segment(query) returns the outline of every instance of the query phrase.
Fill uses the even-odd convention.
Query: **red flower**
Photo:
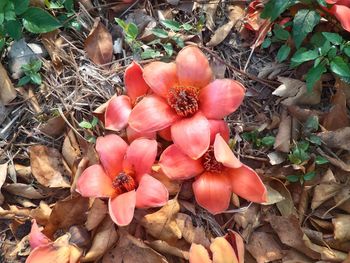
[[[82,196],[89,197],[109,197],[109,213],[113,221],[120,226],[124,226],[129,224],[133,217],[135,207],[140,208],[156,207],[164,205],[168,199],[168,192],[164,185],[149,174],[156,157],[157,151],[157,143],[155,140],[143,139],[137,139],[128,146],[126,142],[117,135],[113,134],[97,138],[96,149],[100,158],[101,164],[96,164],[89,167],[84,171],[78,180],[77,186],[77,190]]]
[[[255,202],[262,202],[266,201],[266,188],[259,177],[254,170],[243,164],[237,159],[221,135],[217,133],[214,142],[200,159],[194,160],[190,158],[182,152],[180,148],[174,144],[170,146],[162,153],[159,163],[162,170],[170,179],[187,179],[197,176],[192,186],[197,203],[213,214],[217,214],[226,210],[229,205],[232,192],[248,200]]]
[[[210,129],[208,119],[214,119],[219,120],[236,110],[243,100],[245,92],[243,85],[236,81],[228,79],[213,80],[213,74],[206,57],[197,47],[189,46],[180,51],[174,63],[155,62],[151,63],[144,68],[144,78],[154,93],[145,97],[135,106],[130,115],[129,120],[129,125],[135,130],[141,132],[147,132],[158,131],[171,126],[171,136],[173,141],[185,153],[193,159],[197,159],[205,153],[209,147],[210,137]]]
[[[350,32],[350,0],[326,0],[327,4],[334,4],[330,9],[324,8],[326,10],[330,13],[335,16],[345,30]]]

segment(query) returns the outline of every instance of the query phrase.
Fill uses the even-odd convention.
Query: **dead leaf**
[[[60,57],[60,49],[61,49],[64,42],[63,38],[59,35],[60,31],[58,30],[54,30],[54,31],[42,34],[41,37],[42,42],[50,56],[51,60],[52,63],[57,73],[60,74],[63,70],[63,65],[62,60]]]
[[[0,62],[0,102],[5,105],[9,103],[16,98],[16,91],[8,75],[6,70]]]
[[[291,131],[292,125],[292,121],[291,117],[287,115],[286,111],[283,111],[281,117],[281,121],[279,127],[278,132],[275,139],[274,149],[275,149],[282,152],[288,153],[290,149]]]
[[[333,131],[328,131],[322,132],[317,134],[320,138],[324,144],[330,148],[332,148],[348,150],[350,149],[350,127],[346,127]]]
[[[245,4],[240,3],[236,3],[234,4],[230,4],[227,6],[228,14],[230,21],[234,22],[234,26],[237,31],[240,31],[243,25],[243,20],[246,12],[245,11]]]
[[[333,197],[339,192],[342,187],[342,186],[334,182],[329,182],[331,183],[324,183],[320,184],[315,187],[314,192],[312,198],[311,207],[313,210],[320,206],[323,203]]]
[[[160,240],[155,240],[157,241],[147,242],[145,243],[157,251],[161,253],[165,253],[168,254],[181,258],[188,260],[189,258],[189,252],[187,251],[182,250],[174,246],[169,245],[167,242]]]
[[[315,105],[319,103],[321,98],[322,84],[321,82],[317,82],[314,87],[312,92],[308,92],[306,88],[306,83],[301,81],[297,79],[288,78],[284,77],[278,77],[278,79],[282,84],[272,93],[273,95],[285,98],[281,103],[286,106],[295,105]]]
[[[1,189],[6,179],[7,175],[7,170],[8,164],[6,163],[4,164],[0,164],[0,204],[1,206],[4,201],[4,197],[1,192]]]
[[[283,163],[286,159],[286,155],[280,152],[276,151],[275,152],[271,152],[267,154],[267,155],[269,159],[269,161],[271,165],[277,165]]]
[[[62,148],[62,155],[65,161],[67,162],[68,166],[72,169],[75,163],[80,156],[81,154],[79,146],[73,131],[71,130],[70,130],[64,140]]]
[[[266,205],[270,205],[281,202],[282,201],[286,199],[276,190],[271,187],[272,186],[266,185],[267,193],[267,202],[261,204]]]
[[[87,219],[85,225],[88,231],[89,230],[90,231],[95,228],[101,223],[104,218],[108,213],[108,211],[107,204],[103,201],[100,199],[96,198],[93,203],[92,206],[88,212]]]
[[[99,18],[97,18],[94,23],[94,25],[90,33],[86,39],[84,43],[84,50],[87,52],[88,56],[95,64],[102,65],[109,63],[113,57],[113,44],[111,35],[103,24],[101,23]]]
[[[350,126],[350,122],[347,114],[346,97],[344,91],[340,89],[338,89],[335,94],[332,98],[332,102],[333,106],[331,110],[326,114],[323,121],[323,125],[326,129],[330,131],[334,131],[343,128]]]
[[[31,199],[41,199],[45,198],[45,195],[43,195],[36,189],[31,185],[24,184],[20,183],[15,183],[11,184],[8,184],[2,188],[4,189],[8,192],[15,195]]]
[[[350,172],[350,164],[346,163],[337,157],[338,158],[332,157],[331,156],[324,153],[319,147],[317,150],[319,154],[326,158],[330,163],[337,167],[338,167],[344,171],[349,172]]]
[[[229,21],[229,22],[223,25],[216,30],[212,36],[210,40],[206,45],[206,46],[210,47],[214,47],[221,43],[221,42],[225,40],[225,39],[231,31],[235,23],[234,21]]]
[[[276,242],[272,234],[267,233],[263,232],[253,232],[250,238],[249,242],[246,247],[250,254],[255,258],[258,263],[263,263],[281,259],[283,256],[282,249],[280,245]]]
[[[334,226],[334,231],[335,239],[342,241],[346,241],[350,240],[350,215],[337,215],[336,218],[334,218],[333,217],[332,222]]]
[[[43,201],[41,201],[38,207],[30,211],[30,216],[36,220],[38,224],[42,225],[46,225],[48,223],[52,209]]]
[[[147,232],[158,239],[166,241],[173,241],[179,239],[181,239],[182,235],[181,230],[177,224],[175,219],[176,215],[180,210],[180,205],[176,199],[168,200],[168,203],[155,213],[149,214],[142,218],[141,223],[145,228]]]
[[[60,187],[69,188],[70,186],[69,182],[65,178],[64,176],[67,176],[67,172],[63,164],[61,155],[57,149],[48,147],[43,145],[37,145],[29,147],[31,166],[32,173],[39,183],[47,187]]]
[[[47,135],[51,136],[55,138],[59,137],[64,131],[66,124],[64,120],[61,116],[56,116],[52,118],[51,118],[40,127],[40,131]]]
[[[164,185],[167,189],[170,195],[174,195],[178,193],[180,191],[181,187],[181,183],[180,181],[170,180],[169,177],[164,174],[160,168],[160,166],[158,165],[153,165],[152,168],[152,176],[164,184]]]
[[[138,262],[147,263],[166,263],[168,262],[165,257],[155,251],[151,248],[146,245],[140,240],[134,237],[123,231],[118,242],[116,247],[109,251],[103,258],[102,263],[134,263]]]
[[[283,182],[277,179],[274,180],[270,182],[270,184],[273,188],[279,192],[284,198],[285,199],[277,203],[276,204],[276,205],[282,216],[287,216],[297,213],[295,208],[294,205],[292,197],[290,192],[284,184]]]
[[[214,31],[215,26],[215,22],[216,12],[219,2],[220,1],[216,1],[212,3],[203,3],[195,2],[194,10],[198,5],[201,8],[206,15],[206,26],[210,31]]]
[[[215,77],[215,78],[220,79],[221,79],[225,78],[225,74],[227,67],[226,65],[219,60],[214,57],[213,58],[209,63],[210,63],[210,67],[212,70]]]
[[[79,196],[74,198],[69,198],[65,200],[59,201],[56,203],[51,212],[48,224],[44,227],[43,233],[49,237],[52,237],[55,232],[59,229],[67,229],[73,225],[80,225],[85,223],[87,217],[88,205],[88,198],[83,197]]]
[[[303,123],[307,121],[307,119],[311,117],[312,116],[317,116],[321,122],[322,120],[323,122],[324,114],[324,113],[320,111],[303,108],[299,107],[301,106],[293,105],[291,105],[287,107],[290,114],[291,115],[298,120]]]

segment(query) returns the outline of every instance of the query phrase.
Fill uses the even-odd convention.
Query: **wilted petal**
[[[75,263],[79,261],[70,262],[70,248],[69,246],[61,247],[55,247],[52,243],[47,245],[38,247],[33,250],[28,257],[26,261],[26,263],[46,263],[50,262],[54,263]]]
[[[165,205],[168,201],[169,195],[167,188],[159,181],[153,177],[147,174],[146,174],[144,175],[143,175],[139,183],[139,185],[136,191],[136,207],[141,208],[157,207]]]
[[[186,154],[193,159],[197,159],[201,157],[208,149],[210,141],[210,127],[209,122],[204,115],[200,111],[193,116],[189,118],[184,118],[174,123],[171,127],[171,131],[173,142]]]
[[[193,86],[198,88],[202,88],[211,82],[213,78],[213,74],[206,56],[202,53],[200,49],[194,46],[187,46],[180,51],[176,58],[176,65],[177,73],[179,80],[180,84]]]
[[[205,172],[196,179],[192,185],[195,197],[198,204],[213,214],[221,213],[227,209],[229,205],[232,191],[231,190],[230,182],[226,175],[221,173],[221,174]]]
[[[333,5],[328,11],[335,16],[345,30],[350,32],[350,3],[348,3],[348,6],[337,3],[338,4]]]
[[[84,170],[84,171],[79,178],[77,182],[77,190],[82,196],[87,197],[109,197],[111,196],[116,192],[112,186],[112,181],[111,177],[107,175],[101,165],[96,164],[91,166]]]
[[[136,202],[136,194],[135,189],[131,191],[127,192],[117,196],[117,197],[109,199],[109,213],[111,218],[117,225],[121,226],[125,226],[129,224],[132,220],[133,219]]]
[[[212,260],[211,260],[208,252],[203,246],[198,244],[192,243],[189,253],[189,262],[192,263],[212,263]]]
[[[236,81],[228,79],[217,79],[202,89],[199,96],[200,105],[200,109],[208,119],[221,119],[235,111],[239,107],[242,102],[244,98],[245,93],[245,89],[243,85]]]
[[[158,130],[158,135],[165,140],[170,141],[172,141],[171,132],[171,128],[170,126],[166,128],[159,131]]]
[[[215,140],[215,137],[218,132],[227,143],[229,140],[230,133],[228,125],[224,120],[209,120],[210,128],[210,144],[213,144]]]
[[[137,98],[146,94],[149,88],[143,77],[143,70],[141,66],[137,63],[134,60],[126,69],[124,75],[124,81],[127,95],[130,97],[133,103],[135,102]]]
[[[234,250],[229,242],[223,237],[216,237],[210,246],[210,250],[212,251],[213,255],[213,262],[222,263],[238,263],[238,259],[237,258]]]
[[[96,143],[96,150],[99,156],[102,165],[108,175],[113,178],[121,171],[122,167],[122,163],[128,146],[126,142],[119,136],[114,134],[110,134],[103,137],[98,137]]]
[[[135,130],[139,132],[153,132],[161,130],[169,126],[178,119],[178,115],[175,112],[167,103],[164,99],[155,95],[151,95],[144,98],[135,106],[130,115],[129,120],[129,125]]]
[[[142,133],[138,132],[133,129],[128,125],[126,129],[127,138],[129,143],[130,143],[139,138],[156,139],[156,132]]]
[[[196,160],[192,159],[181,151],[178,146],[173,144],[165,149],[160,157],[159,164],[163,172],[171,179],[178,180],[187,179],[193,177],[202,173],[204,169],[202,165],[201,160]]]
[[[228,230],[228,234],[225,237],[229,242],[233,248],[237,257],[239,263],[244,263],[244,253],[245,251],[244,246],[244,242],[242,238],[237,232],[230,230]]]
[[[242,164],[236,157],[228,145],[225,141],[221,136],[220,134],[216,134],[215,140],[214,143],[214,151],[215,159],[219,162],[223,164],[224,166],[232,168],[237,168],[241,166],[242,166]]]
[[[254,170],[247,166],[243,164],[240,168],[230,169],[229,170],[230,177],[232,189],[233,192],[241,197],[250,201],[259,203],[266,202],[267,194],[266,189],[263,183],[260,178]]]
[[[127,150],[127,151],[124,163],[124,170],[128,170],[130,168],[135,171],[137,177],[150,172],[152,166],[155,161],[157,153],[157,142],[154,140],[145,139],[137,139],[131,143]]]
[[[130,97],[123,95],[119,96],[116,96],[112,98],[108,104],[108,105],[105,112],[105,125],[106,129],[117,131],[119,131],[123,129],[127,126],[129,116],[132,108],[131,103]]]
[[[167,96],[169,88],[173,87],[178,82],[176,72],[176,67],[175,63],[166,63],[156,61],[158,62],[153,62],[147,65],[144,69],[144,78],[154,93],[160,96],[165,97]]]
[[[36,247],[45,245],[51,242],[51,241],[47,236],[42,233],[37,224],[35,219],[33,219],[32,222],[31,230],[29,234],[29,243],[31,247],[31,249],[35,249]]]

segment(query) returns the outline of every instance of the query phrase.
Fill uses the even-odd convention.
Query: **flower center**
[[[181,86],[176,86],[172,88],[171,88],[168,94],[168,98],[167,100],[169,105],[175,110],[177,114],[184,117],[191,116],[197,112],[199,107],[198,100],[198,92],[196,88],[195,87],[187,86],[189,87]]]
[[[124,172],[120,172],[115,178],[112,183],[113,188],[116,190],[117,194],[121,194],[135,189],[136,187],[136,183],[132,176],[131,175],[126,173],[123,171]]]
[[[216,173],[221,173],[224,167],[224,165],[216,160],[215,158],[214,151],[214,147],[212,146],[210,146],[206,153],[203,156],[201,160],[204,168],[206,171]]]

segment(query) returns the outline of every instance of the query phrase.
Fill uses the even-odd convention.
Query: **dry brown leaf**
[[[62,148],[62,155],[64,159],[67,163],[70,168],[72,169],[76,161],[77,161],[81,154],[79,146],[73,131],[71,130],[70,130],[64,140]]]
[[[342,186],[334,182],[329,182],[331,183],[323,183],[315,187],[314,192],[312,198],[311,207],[313,210],[320,206],[323,203],[333,197],[339,192],[342,187]]]
[[[17,164],[14,164],[14,169],[16,173],[16,176],[21,178],[22,179],[26,182],[28,182],[28,183],[32,181],[32,175],[31,168],[30,166],[26,166],[19,164],[15,163]]]
[[[338,89],[335,94],[332,98],[332,102],[333,106],[331,110],[326,114],[325,113],[324,119],[322,124],[324,128],[330,131],[334,131],[338,129],[344,128],[350,126],[350,122],[347,114],[346,97],[344,91],[340,89]]]
[[[158,239],[166,241],[174,241],[178,239],[181,239],[182,235],[181,230],[177,224],[175,219],[176,215],[180,210],[180,206],[176,198],[168,201],[168,203],[155,213],[149,214],[142,218],[141,223],[145,228],[147,232]]]
[[[297,213],[295,208],[291,194],[284,184],[279,180],[274,180],[270,182],[270,185],[281,194],[284,198],[285,199],[277,203],[276,204],[276,205],[282,216],[288,216],[292,214],[296,214]]]
[[[229,21],[229,22],[223,25],[216,30],[212,36],[210,40],[206,45],[206,46],[210,47],[214,47],[221,43],[221,42],[225,40],[225,39],[231,31],[235,23],[234,21]]]
[[[103,258],[102,263],[134,263],[138,262],[147,263],[166,263],[168,262],[165,257],[158,253],[154,250],[146,245],[140,240],[134,237],[123,231],[122,232],[116,247],[109,251]]]
[[[8,164],[6,163],[4,164],[0,164],[0,204],[1,206],[4,200],[4,197],[1,192],[1,189],[5,181],[7,176],[7,172]]]
[[[8,75],[6,70],[0,62],[0,102],[5,105],[9,103],[14,99],[16,98],[16,91]]]
[[[37,223],[41,225],[45,225],[48,223],[52,209],[43,201],[41,201],[38,207],[30,211],[30,217],[35,219]]]
[[[238,31],[242,28],[243,24],[243,20],[245,16],[245,4],[240,3],[236,3],[234,4],[230,4],[227,6],[228,14],[230,21],[234,22],[234,26],[237,31]]]
[[[207,2],[209,3],[203,3],[195,2],[194,10],[198,5],[201,8],[206,15],[206,26],[210,31],[214,31],[215,25],[216,12],[219,2],[220,1],[214,1],[213,3]]]
[[[219,60],[214,57],[213,58],[209,63],[210,63],[210,67],[212,70],[215,77],[215,78],[220,79],[221,79],[225,78],[225,74],[227,67],[226,65]]]
[[[59,35],[60,31],[58,30],[54,30],[54,31],[42,34],[41,36],[42,38],[42,42],[50,56],[51,60],[52,63],[57,73],[60,74],[63,70],[63,65],[62,60],[60,57],[60,52],[61,47],[64,42],[63,38]]]
[[[267,193],[267,201],[264,203],[261,204],[266,205],[270,205],[278,203],[286,199],[276,190],[270,186],[268,185],[266,185]]]
[[[287,107],[287,108],[290,114],[291,115],[298,120],[303,123],[307,121],[307,119],[311,117],[312,116],[317,116],[321,122],[322,120],[323,122],[324,114],[324,113],[320,111],[303,108],[299,107],[301,106],[293,105],[291,105]]]
[[[84,50],[87,52],[88,56],[95,64],[102,65],[109,63],[113,57],[113,44],[111,35],[103,24],[101,23],[99,18],[97,18],[91,31],[84,43]]]
[[[48,147],[43,145],[37,145],[29,147],[31,166],[32,173],[39,183],[47,187],[62,187],[67,188],[71,186],[64,176],[67,176],[67,172],[63,164],[61,155],[57,149]]]
[[[86,228],[90,231],[95,228],[101,223],[104,218],[108,213],[108,208],[106,203],[100,199],[96,198],[93,203],[91,207],[88,212],[87,219],[85,224]]]
[[[45,198],[45,195],[43,195],[36,189],[31,185],[24,184],[20,183],[15,183],[11,184],[8,184],[2,188],[4,189],[8,192],[14,195],[15,195],[31,199],[41,199]]]
[[[178,193],[180,191],[181,187],[181,183],[180,181],[170,180],[169,177],[164,174],[160,168],[160,166],[158,165],[153,165],[152,168],[152,176],[164,184],[164,185],[167,189],[170,195],[174,195]]]
[[[92,245],[90,249],[87,253],[82,259],[82,262],[87,262],[96,260],[104,255],[106,251],[114,245],[118,238],[118,234],[116,230],[114,222],[111,220],[109,216],[106,216],[105,218],[97,230],[92,242]],[[108,255],[109,253],[105,254]]]
[[[164,253],[176,256],[177,257],[182,258],[188,260],[189,258],[189,252],[187,251],[182,250],[174,246],[169,245],[167,242],[160,240],[155,240],[157,241],[147,242],[145,243],[157,251],[161,253]]]
[[[325,143],[328,147],[332,148],[348,150],[350,149],[350,127],[346,127],[333,131],[327,131],[316,134],[319,136],[323,143]]]
[[[250,238],[249,242],[246,247],[250,254],[255,258],[258,263],[263,263],[281,259],[283,256],[282,249],[280,245],[276,242],[272,234],[267,233],[263,232],[253,232]]]
[[[80,225],[85,223],[87,217],[87,213],[89,204],[89,199],[79,196],[74,198],[69,198],[65,200],[59,201],[54,206],[50,215],[49,222],[45,227],[43,233],[50,237],[59,229],[67,229],[73,225]]]
[[[274,148],[275,149],[282,152],[288,153],[290,149],[291,132],[292,124],[292,120],[290,116],[287,116],[287,113],[284,111],[281,116],[281,121],[279,127],[278,132],[275,139]]]
[[[346,163],[340,159],[338,158],[333,157],[324,153],[319,147],[317,150],[319,154],[326,158],[330,163],[337,167],[338,167],[344,171],[349,172],[350,172],[350,164]]]
[[[312,260],[301,253],[293,249],[289,249],[291,250],[286,251],[286,253],[282,260],[283,263],[312,263],[315,261],[312,261]]]
[[[322,84],[321,82],[316,83],[312,92],[308,92],[306,87],[306,83],[301,81],[297,79],[288,78],[284,77],[278,77],[278,82],[279,80],[282,84],[271,94],[285,98],[281,103],[286,106],[295,105],[315,105],[319,103],[321,98]]]
[[[350,240],[350,215],[342,215],[338,214],[335,219],[334,217],[332,220],[332,221],[334,228],[334,233],[335,239],[342,241],[346,241]]]
[[[51,136],[55,138],[59,137],[64,131],[66,124],[64,120],[61,116],[56,116],[52,118],[51,118],[40,127],[40,131],[47,135]]]

